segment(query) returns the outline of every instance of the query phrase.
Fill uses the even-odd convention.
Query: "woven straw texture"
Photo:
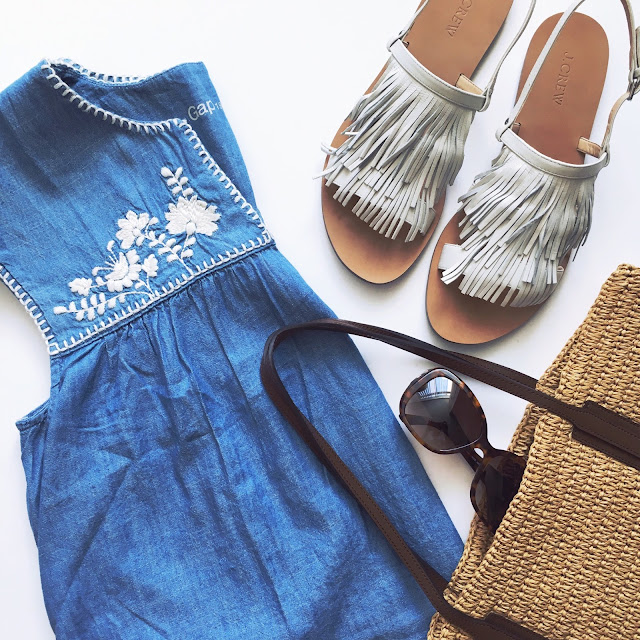
[[[640,640],[640,473],[572,439],[570,424],[538,407],[528,407],[509,448],[529,458],[521,487],[493,539],[482,523],[474,519],[462,558],[450,584],[447,597],[453,605],[479,618],[493,612],[510,618],[553,640]],[[640,422],[640,269],[623,264],[608,278],[587,317],[539,382],[537,387],[569,403],[580,404],[590,399]],[[436,614],[430,629],[428,640],[465,640],[469,638]]]

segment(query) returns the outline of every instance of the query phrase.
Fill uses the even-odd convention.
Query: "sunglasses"
[[[423,446],[435,453],[442,454],[461,453],[475,472],[471,487],[471,501],[475,510],[483,522],[495,531],[502,520],[512,499],[517,493],[526,465],[525,459],[509,451],[494,448],[488,441],[486,417],[478,400],[466,384],[450,371],[438,368],[431,370],[417,378],[408,387],[400,400],[400,418],[414,438]]]

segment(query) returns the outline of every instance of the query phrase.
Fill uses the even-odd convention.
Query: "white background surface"
[[[330,140],[356,98],[364,91],[386,60],[385,42],[405,24],[415,8],[416,0],[325,0],[291,1],[205,0],[179,3],[166,0],[98,3],[58,0],[55,4],[25,0],[4,4],[0,43],[0,88],[4,88],[44,57],[69,57],[90,68],[115,74],[147,75],[184,61],[204,60],[243,151],[263,215],[280,248],[309,283],[339,316],[389,327],[446,346],[428,326],[424,309],[424,295],[433,240],[410,273],[396,283],[378,287],[361,281],[345,269],[334,255],[324,231],[320,207],[320,183],[311,179],[323,166],[318,143]],[[15,421],[46,399],[48,392],[48,358],[39,333],[19,303],[5,287],[0,289],[0,638],[15,640],[53,639],[41,596],[36,549],[26,515],[24,478]],[[638,185],[637,148],[640,131],[638,103],[624,106],[614,132],[611,164],[598,178],[594,224],[590,239],[568,271],[558,292],[527,326],[494,344],[461,349],[539,377],[584,317],[604,281],[620,262],[640,263],[640,216],[633,195]],[[539,0],[531,25],[503,68],[490,110],[477,117],[468,140],[466,160],[454,186],[449,190],[440,229],[455,211],[458,196],[499,151],[493,134],[512,106],[522,60],[533,30],[544,18],[565,8],[565,2]],[[604,25],[611,47],[609,73],[593,138],[600,141],[609,107],[626,86],[627,43],[623,12],[617,0],[593,0],[582,8]],[[439,456],[420,450],[421,458],[462,536],[466,535],[472,513],[468,493],[472,474],[460,456]],[[385,346],[361,341],[359,345],[394,410],[407,383],[430,365]],[[505,447],[522,413],[524,403],[478,383],[470,383],[488,415],[490,438],[494,446]],[[510,20],[499,46],[504,46],[516,23]],[[516,0],[513,18],[524,13],[525,2]],[[488,75],[488,65],[474,80],[481,84]]]

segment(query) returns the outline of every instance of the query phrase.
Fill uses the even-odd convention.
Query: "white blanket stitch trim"
[[[52,347],[57,347],[57,343],[54,342],[54,336],[52,330],[39,306],[35,302],[17,281],[13,278],[8,270],[4,266],[0,264],[0,278],[14,294],[27,311],[36,324],[45,342],[48,346],[50,353]]]
[[[225,174],[206,149],[200,140],[197,134],[191,126],[186,120],[174,119],[173,122],[187,136],[193,147],[198,153],[203,163],[220,181],[225,183],[224,188],[230,191],[230,195],[237,204],[242,203],[241,208],[247,210],[247,214],[252,220],[258,222],[257,227],[264,228],[264,224],[259,214],[247,200],[242,195],[232,182],[229,177]]]
[[[78,72],[88,77],[101,82],[113,84],[121,84],[136,83],[152,77],[156,74],[145,76],[133,76],[115,75],[91,70],[72,60],[64,58],[60,58],[55,60],[51,61],[51,65],[56,65],[65,66]]]
[[[122,127],[128,127],[128,129],[149,134],[155,133],[169,129],[176,119],[169,119],[161,121],[151,122],[147,122],[139,121],[124,117],[102,108],[86,100],[70,87],[67,83],[63,81],[54,69],[54,64],[69,66],[67,63],[62,63],[47,61],[40,68],[47,73],[46,79],[52,83],[53,88],[62,92],[62,96],[67,98],[72,104],[76,104],[77,108],[93,115],[96,117],[101,116],[104,121],[110,121],[110,123]]]

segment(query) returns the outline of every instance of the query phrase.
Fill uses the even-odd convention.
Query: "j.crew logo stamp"
[[[461,0],[460,4],[455,12],[446,28],[448,35],[454,37],[463,21],[468,14],[473,4],[473,0]]]
[[[558,75],[555,86],[555,90],[553,100],[557,105],[562,106],[564,101],[564,98],[569,81],[569,77],[571,72],[571,61],[575,58],[567,52],[565,52],[563,60]]]
[[[207,100],[206,102],[199,103],[199,104],[190,106],[188,109],[188,115],[190,120],[195,121],[199,119],[199,118],[208,114],[211,114],[218,110],[222,109],[220,102],[214,102],[211,100]]]

